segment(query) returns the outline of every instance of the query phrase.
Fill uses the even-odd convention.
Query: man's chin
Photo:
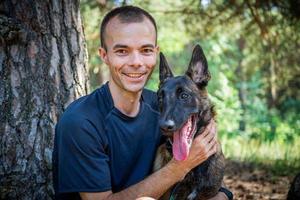
[[[144,84],[140,84],[142,85],[137,85],[127,86],[125,89],[129,92],[134,93],[138,93],[142,91],[144,87]]]
[[[146,83],[145,79],[144,81],[136,82],[128,82],[124,84],[123,84],[125,89],[129,92],[133,93],[137,93],[142,91],[146,84]]]

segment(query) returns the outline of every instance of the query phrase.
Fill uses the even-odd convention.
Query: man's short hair
[[[154,27],[155,28],[156,40],[155,42],[157,42],[157,28],[156,23],[153,17],[146,11],[138,7],[134,6],[121,6],[123,7],[118,7],[112,10],[108,13],[107,13],[102,21],[100,28],[100,36],[101,46],[105,49],[107,49],[105,42],[105,30],[107,25],[110,20],[116,16],[117,16],[121,23],[133,23],[140,22],[144,21],[145,17],[150,20]]]

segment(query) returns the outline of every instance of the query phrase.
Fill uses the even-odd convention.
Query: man
[[[157,33],[155,21],[149,13],[137,7],[127,6],[114,9],[105,16],[101,25],[101,47],[99,51],[100,57],[110,69],[110,81],[92,93],[73,102],[67,109],[56,126],[56,132],[53,156],[54,180],[54,186],[57,199],[82,199],[86,200],[119,199],[134,199],[145,196],[158,198],[177,182],[181,180],[190,170],[204,161],[211,155],[216,152],[216,133],[213,121],[200,136],[195,139],[188,158],[184,161],[171,160],[165,167],[151,175],[152,163],[154,159],[156,149],[159,145],[161,136],[159,131],[157,106],[155,92],[143,89],[150,76],[156,63],[156,57],[159,51],[157,43]],[[225,193],[220,192],[214,199],[227,199]]]

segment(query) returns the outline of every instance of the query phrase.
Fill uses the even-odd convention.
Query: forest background
[[[179,0],[113,1],[99,1],[83,0],[81,4],[81,11],[85,28],[85,33],[89,55],[89,65],[90,83],[92,91],[107,80],[108,69],[101,61],[97,53],[99,45],[99,25],[104,14],[113,7],[118,5],[131,4],[143,7],[153,15],[157,22],[158,28],[158,41],[161,51],[165,53],[176,75],[183,74],[189,61],[193,46],[199,43],[203,48],[207,58],[212,78],[208,87],[209,94],[216,107],[219,133],[225,155],[230,159],[265,165],[275,173],[288,174],[300,171],[300,72],[300,28],[298,6],[296,1],[215,1],[205,0],[199,1],[191,0],[183,1]],[[157,67],[146,87],[156,91],[158,86],[158,72]]]

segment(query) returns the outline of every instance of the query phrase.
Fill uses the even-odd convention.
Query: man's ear
[[[156,47],[155,45],[155,50],[157,55],[158,55],[160,51],[160,47],[157,45]]]
[[[173,77],[172,71],[171,70],[164,55],[162,54],[164,53],[160,53],[160,60],[159,71],[160,83],[161,83],[166,79],[172,77]]]
[[[202,49],[200,45],[196,45],[193,51],[192,56],[190,63],[186,72],[186,75],[190,77],[197,85],[197,86],[202,87],[206,86],[211,77],[209,72],[208,70],[208,66],[206,58]]]
[[[107,64],[108,63],[107,52],[103,47],[101,47],[98,49],[98,53],[102,61]]]

